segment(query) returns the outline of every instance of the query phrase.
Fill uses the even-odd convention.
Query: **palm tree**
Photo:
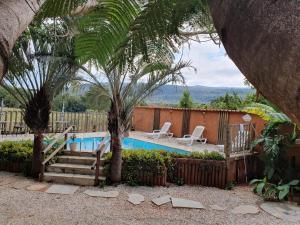
[[[39,30],[35,31],[29,28],[16,45],[13,51],[14,54],[10,57],[8,74],[4,78],[2,86],[19,102],[23,111],[23,118],[27,126],[31,129],[34,134],[34,142],[32,166],[32,176],[38,177],[41,167],[41,154],[43,147],[43,134],[48,128],[49,117],[51,110],[51,103],[53,99],[63,88],[65,84],[74,79],[78,67],[72,56],[72,40],[62,39],[53,43],[52,37],[46,32],[49,27],[45,27],[41,26]]]
[[[161,62],[146,63],[141,60],[137,60],[134,68],[127,68],[127,70],[117,70],[119,69],[109,70],[104,67],[99,75],[94,75],[90,73],[90,75],[94,83],[109,100],[110,108],[108,112],[108,127],[111,137],[111,144],[110,144],[112,155],[110,178],[113,183],[117,183],[121,181],[122,155],[121,138],[130,130],[133,108],[147,97],[152,94],[154,90],[170,82],[183,82],[184,78],[180,72],[181,69],[189,65],[188,63],[182,63],[180,62],[175,65],[171,63],[159,63]],[[100,82],[104,77],[107,83]]]
[[[236,1],[232,0],[191,0],[187,1],[177,0],[163,0],[137,1],[102,0],[98,2],[94,0],[62,0],[58,1],[52,0],[0,0],[1,5],[0,12],[1,23],[0,28],[0,79],[7,70],[7,62],[12,49],[17,39],[33,19],[35,14],[39,14],[43,17],[58,17],[64,15],[70,15],[81,16],[87,13],[93,13],[97,15],[98,10],[103,11],[103,5],[111,2],[110,12],[111,17],[116,23],[104,23],[100,16],[98,20],[90,20],[95,26],[101,24],[111,28],[112,33],[121,38],[120,34],[131,34],[124,45],[120,44],[124,48],[120,52],[130,55],[142,52],[146,55],[148,39],[160,40],[162,36],[170,41],[170,47],[175,39],[179,41],[193,37],[198,34],[207,33],[211,36],[215,35],[214,27],[210,21],[209,11],[213,17],[215,27],[228,54],[247,78],[261,94],[276,104],[299,125],[300,117],[298,89],[300,81],[297,77],[299,65],[300,44],[299,40],[300,31],[299,27],[300,21],[298,16],[299,1],[293,0],[283,0],[273,3],[268,0],[255,1],[249,8],[249,0]],[[98,35],[93,34],[93,29],[86,30],[91,34],[92,38],[81,37],[82,43],[86,42],[85,48],[80,48],[84,45],[78,43],[78,54],[83,56],[83,60],[92,56],[104,59],[107,55],[101,53],[96,50],[102,48],[102,52],[110,52],[112,45],[102,45]],[[191,32],[182,31],[176,28],[189,25],[193,28]],[[103,33],[106,40],[110,41],[110,34]],[[133,2],[141,8],[131,7]],[[139,19],[131,23],[137,14]],[[286,79],[293,81],[284,83]]]

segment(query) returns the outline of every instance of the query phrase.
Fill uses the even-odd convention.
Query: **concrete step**
[[[73,164],[55,163],[50,165],[45,169],[49,172],[64,173],[78,174],[89,175],[93,175],[95,174],[95,170],[92,170],[90,165]],[[99,171],[101,175],[103,171],[103,167],[100,167],[99,170]]]
[[[71,174],[61,173],[49,172],[45,172],[44,175],[43,180],[45,181],[57,183],[66,184],[70,184],[84,186],[93,186],[95,183],[95,176],[91,175]],[[106,178],[102,176],[99,176],[100,181],[104,181]]]
[[[58,163],[71,164],[75,164],[88,165],[92,165],[94,162],[96,158],[94,157],[89,157],[85,156],[85,157],[78,156],[74,156],[62,155],[63,156],[58,156]]]
[[[72,151],[66,150],[62,152],[64,153],[62,154],[69,156],[77,156],[90,157],[94,157],[96,156],[96,152],[94,151]]]

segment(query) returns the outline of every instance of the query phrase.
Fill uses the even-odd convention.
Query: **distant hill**
[[[148,103],[156,103],[177,104],[180,99],[185,88],[188,88],[190,92],[194,102],[201,103],[208,103],[213,100],[228,93],[236,92],[239,96],[244,97],[249,93],[253,92],[253,90],[249,88],[244,88],[222,87],[210,87],[198,85],[196,86],[187,86],[187,87],[176,85],[164,85],[164,86],[155,91],[146,101]],[[82,95],[87,92],[90,88],[91,84],[85,84],[81,86],[80,90],[77,90],[76,93],[78,95]]]
[[[236,92],[239,96],[244,97],[250,93],[254,91],[249,88],[243,88],[221,87],[211,87],[196,85],[198,86],[188,86],[190,93],[194,102],[201,103],[208,103],[213,100],[228,93]],[[152,103],[163,103],[174,104],[178,103],[182,95],[182,94],[186,87],[175,85],[165,85],[154,92],[152,96],[145,101]]]

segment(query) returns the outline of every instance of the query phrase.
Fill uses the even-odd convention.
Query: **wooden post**
[[[64,142],[65,140],[66,142],[68,138],[68,134],[67,132],[64,136]],[[67,148],[67,141],[66,143],[64,146],[65,151]],[[67,129],[68,128],[64,129],[67,130]]]
[[[226,183],[233,181],[232,178],[231,170],[230,165],[230,155],[232,146],[231,139],[230,127],[227,123],[227,125],[225,125],[225,135],[224,140],[225,138],[224,145],[224,149],[226,164]]]
[[[101,148],[100,150],[96,151],[96,163],[95,170],[96,168],[95,173],[95,186],[99,185],[99,177],[100,161],[100,154],[102,150]]]

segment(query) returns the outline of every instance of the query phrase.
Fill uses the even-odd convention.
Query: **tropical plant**
[[[32,176],[38,177],[41,167],[41,152],[43,148],[43,132],[47,131],[52,100],[63,88],[63,86],[75,77],[78,66],[72,54],[72,40],[64,38],[58,40],[49,35],[47,26],[41,25],[40,29],[33,29],[29,28],[23,35],[13,50],[13,54],[10,59],[9,64],[9,70],[2,85],[20,104],[23,111],[23,118],[25,122],[34,134],[34,142],[32,166]]]
[[[288,117],[284,114],[275,110],[274,107],[267,105],[259,103],[255,103],[253,102],[242,109],[242,111],[252,114],[258,115],[260,117],[266,121],[275,122],[283,122],[281,123],[287,122],[291,122],[290,118]]]
[[[181,98],[179,103],[179,107],[184,108],[192,108],[194,104],[193,103],[192,98],[189,91],[188,90],[184,90]]]
[[[121,178],[121,138],[130,130],[131,124],[131,119],[134,106],[135,106],[141,102],[155,90],[160,87],[170,82],[183,82],[184,80],[180,70],[190,64],[186,63],[182,63],[180,62],[174,65],[166,60],[166,63],[158,62],[150,63],[146,63],[141,60],[137,60],[134,68],[129,68],[125,71],[116,69],[112,70],[103,69],[99,76],[95,76],[90,73],[94,83],[110,101],[110,108],[108,112],[108,127],[111,137],[111,147],[112,155],[111,178],[112,182],[120,182]],[[108,85],[102,82],[103,78],[108,81]]]
[[[281,180],[285,180],[290,178],[290,168],[289,161],[287,158],[287,151],[288,147],[294,143],[296,137],[295,126],[289,123],[275,122],[268,124],[263,131],[261,136],[252,143],[252,147],[261,144],[263,145],[263,150],[260,156],[260,158],[264,163],[265,168],[264,173],[268,180],[272,181],[277,182]],[[293,128],[293,132],[283,132],[281,128],[283,126],[288,126]]]
[[[299,180],[293,180],[285,184],[281,183],[280,181],[278,185],[268,182],[267,178],[266,177],[262,179],[255,179],[250,182],[251,183],[249,184],[254,186],[253,191],[264,198],[266,200],[283,200],[288,196],[292,189],[299,190],[299,187],[296,186],[299,184]]]

